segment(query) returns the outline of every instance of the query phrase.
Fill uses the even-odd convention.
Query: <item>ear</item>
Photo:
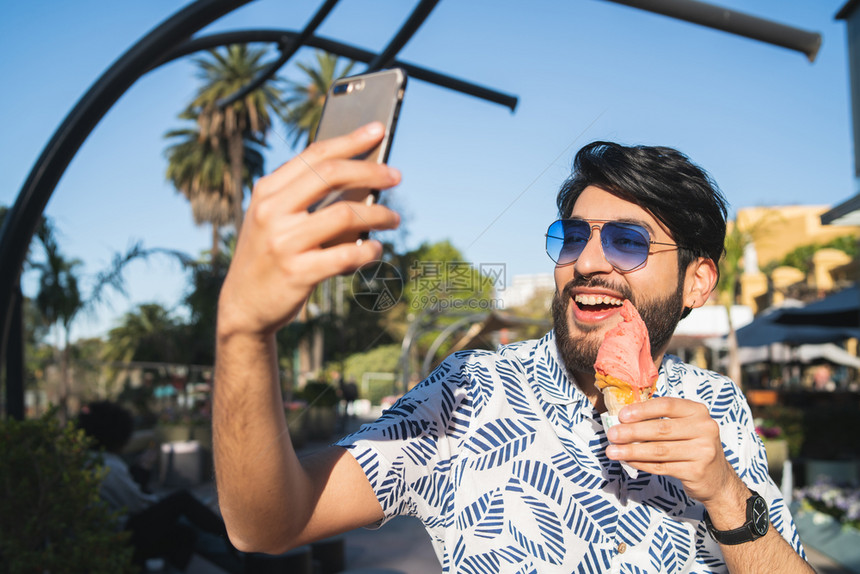
[[[718,271],[713,260],[705,257],[699,257],[697,260],[689,264],[685,275],[684,294],[684,307],[695,308],[704,305],[716,285],[718,277]]]

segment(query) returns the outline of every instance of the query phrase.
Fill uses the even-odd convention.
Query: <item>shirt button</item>
[[[619,543],[617,547],[617,551],[619,554],[623,554],[627,549],[627,547],[626,543],[622,542],[620,543]]]

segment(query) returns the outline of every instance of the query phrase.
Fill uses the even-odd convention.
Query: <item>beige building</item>
[[[821,224],[821,215],[830,208],[826,205],[814,206],[795,205],[787,206],[742,208],[737,213],[736,224],[753,236],[753,243],[747,247],[744,258],[744,269],[741,281],[740,304],[750,306],[755,313],[768,306],[781,303],[785,298],[817,298],[842,287],[857,282],[860,272],[847,254],[837,249],[820,249],[813,255],[812,268],[808,274],[796,268],[784,266],[775,268],[768,276],[760,270],[765,266],[784,257],[796,248],[812,244],[820,245],[842,236],[851,235],[860,239],[860,226],[833,226]]]

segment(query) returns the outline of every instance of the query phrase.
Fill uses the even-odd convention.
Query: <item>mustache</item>
[[[575,274],[573,278],[566,284],[562,290],[562,296],[566,301],[572,297],[572,290],[576,288],[604,288],[615,292],[619,294],[624,298],[630,300],[635,307],[635,299],[629,287],[623,284],[617,285],[613,284],[604,278],[599,276],[584,276]]]

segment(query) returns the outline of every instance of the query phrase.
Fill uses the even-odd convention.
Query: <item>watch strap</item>
[[[756,540],[764,535],[767,531],[768,526],[765,522],[763,533],[759,533],[754,525],[756,500],[764,500],[759,494],[754,491],[750,490],[751,495],[746,504],[746,521],[743,525],[736,529],[720,531],[716,529],[711,521],[706,510],[704,514],[704,521],[707,529],[712,538],[720,544],[729,545],[736,545]],[[762,507],[767,508],[766,503]]]

